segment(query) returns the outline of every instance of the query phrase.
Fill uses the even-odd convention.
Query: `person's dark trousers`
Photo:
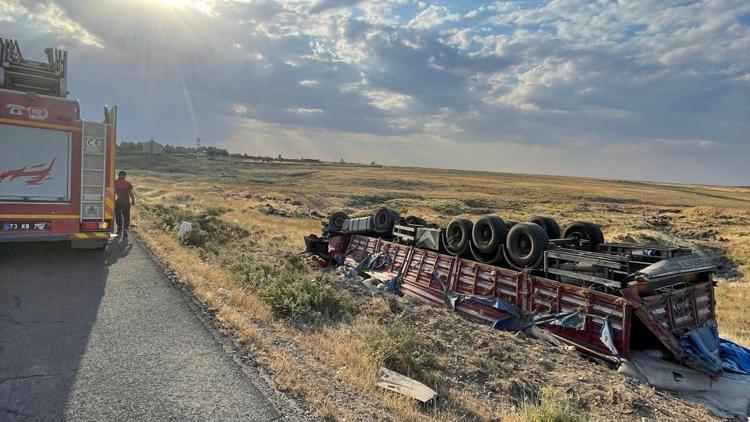
[[[130,203],[121,203],[115,202],[115,216],[117,227],[117,232],[119,233],[123,231],[123,228],[126,232],[129,228],[130,224]]]

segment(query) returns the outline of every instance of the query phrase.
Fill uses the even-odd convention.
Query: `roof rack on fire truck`
[[[19,91],[33,92],[38,94],[66,98],[68,94],[66,77],[67,73],[67,51],[51,48],[44,49],[47,56],[47,63],[25,59],[16,40],[0,38],[0,88]]]

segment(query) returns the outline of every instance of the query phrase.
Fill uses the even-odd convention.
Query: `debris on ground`
[[[380,370],[380,376],[376,385],[387,390],[393,391],[419,401],[423,403],[427,403],[437,399],[438,395],[435,391],[422,383],[394,371],[381,367]]]

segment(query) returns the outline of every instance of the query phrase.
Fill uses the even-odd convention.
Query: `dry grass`
[[[750,346],[750,312],[748,312],[748,306],[750,303],[750,283],[745,282],[737,283],[721,282],[716,290],[717,308],[719,323],[723,337],[727,338],[738,343],[746,346]]]
[[[432,383],[446,399],[437,408],[421,409],[408,400],[378,390],[373,386],[383,357],[373,352],[371,336],[385,334],[395,319],[382,297],[355,297],[363,311],[349,322],[301,330],[276,319],[253,285],[240,283],[232,266],[243,259],[285,271],[281,264],[302,248],[302,236],[320,231],[319,219],[310,216],[345,209],[351,214],[366,213],[385,203],[403,213],[419,215],[439,223],[447,223],[451,218],[497,212],[505,218],[521,220],[537,214],[551,215],[563,223],[583,219],[600,222],[607,238],[653,240],[692,246],[715,256],[725,256],[731,270],[722,273],[733,280],[720,283],[716,293],[722,335],[750,346],[750,322],[745,311],[750,303],[748,284],[744,282],[750,261],[750,189],[677,185],[539,176],[396,168],[264,164],[224,161],[180,162],[166,158],[149,164],[150,171],[131,171],[138,196],[146,203],[173,204],[189,212],[199,213],[212,206],[226,208],[220,220],[248,231],[249,235],[213,252],[181,246],[173,232],[165,232],[142,214],[135,217],[139,232],[156,253],[175,271],[238,337],[252,346],[259,361],[269,368],[280,387],[299,394],[325,418],[340,420],[489,420],[494,419],[543,420],[548,413],[604,420],[612,415],[590,404],[584,409],[551,409],[560,403],[552,399],[538,407],[519,407],[499,397],[456,386],[442,378],[443,371],[420,365],[422,380]],[[685,419],[672,402],[653,411],[663,419]],[[319,283],[336,285],[334,274],[301,272],[298,276],[315,277]],[[451,355],[437,352],[438,363],[452,365]],[[504,375],[506,367],[489,365],[482,370]],[[600,397],[596,391],[583,395],[596,403]],[[636,411],[620,418],[638,419]],[[464,364],[472,364],[470,355]]]

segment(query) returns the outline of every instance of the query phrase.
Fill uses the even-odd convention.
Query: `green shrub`
[[[156,224],[166,231],[174,230],[182,221],[192,221],[195,215],[195,214],[176,206],[165,206],[161,204],[148,204],[140,203],[140,207],[142,211],[150,215],[154,220]]]
[[[436,367],[436,360],[431,352],[432,346],[431,342],[418,331],[406,324],[403,320],[398,319],[392,324],[387,326],[382,330],[376,330],[368,335],[366,343],[371,355],[383,366],[408,376],[417,377],[423,374],[424,369]]]
[[[539,404],[527,404],[523,406],[521,413],[521,419],[525,422],[577,422],[585,420],[568,402],[565,398],[554,395],[550,390],[543,390],[541,396]]]
[[[236,280],[242,284],[251,287],[256,287],[270,281],[278,273],[274,265],[264,262],[253,260],[243,256],[242,258],[236,259],[230,264],[230,268],[234,275]]]
[[[273,280],[261,287],[260,296],[270,307],[275,317],[297,324],[304,324],[310,326],[316,326],[350,319],[355,312],[354,302],[348,294],[340,292],[328,285],[323,285],[313,280],[305,279],[291,281],[287,280]]]
[[[229,266],[234,275],[236,280],[249,287],[258,287],[274,281],[294,282],[296,280],[303,278],[310,278],[314,277],[314,273],[310,271],[310,267],[298,256],[294,255],[273,263],[254,259],[243,254],[228,255],[225,255],[225,264]]]
[[[210,237],[209,233],[199,228],[195,228],[188,232],[181,240],[184,245],[198,247],[205,247],[209,241]]]
[[[227,212],[229,210],[228,209],[221,207],[210,207],[205,210],[205,214],[211,216],[219,216]]]
[[[243,238],[248,236],[248,232],[240,227],[222,221],[219,216],[225,212],[226,208],[209,208],[199,214],[177,206],[167,206],[160,204],[142,204],[141,209],[152,218],[159,227],[168,232],[176,230],[183,221],[192,222],[192,228],[181,240],[184,245],[200,248],[204,252],[218,253],[218,247],[234,240]]]

